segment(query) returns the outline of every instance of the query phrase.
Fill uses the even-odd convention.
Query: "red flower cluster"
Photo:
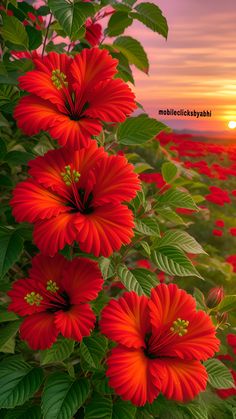
[[[111,300],[103,310],[100,324],[102,332],[117,343],[116,347],[112,349],[107,362],[108,366],[107,375],[109,379],[109,383],[124,400],[131,400],[134,405],[142,406],[147,402],[152,403],[161,391],[166,398],[182,401],[192,400],[200,392],[206,389],[207,373],[201,361],[213,356],[219,347],[219,342],[215,335],[216,331],[209,316],[202,311],[196,311],[196,304],[194,298],[178,288],[175,284],[161,284],[152,290],[150,299],[144,296],[139,296],[134,292],[126,292],[117,300]]]
[[[12,311],[25,318],[20,328],[20,335],[22,339],[27,341],[30,347],[35,350],[41,349],[42,350],[49,348],[56,340],[60,332],[64,337],[80,341],[85,336],[89,336],[94,326],[96,318],[88,303],[97,297],[99,291],[101,290],[103,282],[100,271],[96,263],[88,259],[82,258],[76,258],[71,262],[67,260],[61,255],[57,254],[54,258],[38,255],[32,259],[32,267],[29,273],[29,279],[18,279],[13,285],[12,290],[8,293],[12,301],[9,306],[9,310]]]
[[[231,255],[226,258],[226,262],[230,263],[231,264],[233,268],[233,272],[236,272],[236,255]]]
[[[212,232],[214,236],[222,237],[221,236],[223,235],[223,231],[221,230],[215,229],[214,228]]]
[[[53,256],[58,250],[63,249],[66,244],[71,245],[74,241],[78,242],[81,250],[88,253],[92,253],[96,256],[109,256],[114,251],[119,250],[122,244],[128,244],[133,236],[133,229],[134,225],[132,212],[123,203],[132,200],[141,186],[138,177],[133,170],[133,166],[127,162],[126,158],[121,156],[109,156],[102,148],[98,148],[95,141],[90,141],[89,147],[72,152],[68,149],[51,150],[42,157],[38,157],[29,163],[31,178],[18,184],[14,190],[12,202],[13,214],[18,222],[26,221],[35,224],[34,233],[34,242],[43,253]]]
[[[210,194],[206,195],[205,198],[207,200],[220,206],[224,206],[224,204],[232,202],[231,201],[228,192],[218,187],[214,186],[209,186]]]
[[[229,231],[232,236],[236,236],[236,228],[234,227],[232,228],[230,228]]]
[[[127,84],[120,79],[113,79],[116,73],[117,60],[113,59],[106,50],[94,49],[85,49],[73,59],[64,54],[59,54],[52,52],[42,58],[34,58],[35,69],[28,72],[19,78],[20,88],[30,93],[21,99],[15,109],[14,115],[20,128],[28,135],[33,135],[42,130],[48,131],[62,146],[69,145],[77,149],[88,146],[91,136],[99,134],[102,128],[101,121],[117,123],[122,122],[131,114],[136,107],[133,94]]]

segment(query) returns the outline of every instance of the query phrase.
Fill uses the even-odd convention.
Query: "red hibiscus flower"
[[[112,79],[116,73],[117,60],[112,58],[107,51],[95,48],[91,49],[85,49],[73,59],[64,54],[60,54],[53,52],[42,58],[34,58],[35,69],[27,73],[19,78],[20,88],[27,91],[30,95],[23,97],[16,106],[14,115],[20,128],[28,135],[33,135],[42,130],[46,130],[63,146],[69,144],[78,149],[87,146],[90,135],[98,135],[103,127],[101,121],[117,123],[124,121],[127,115],[131,114],[136,107],[134,100],[134,95],[126,83],[119,79]]]
[[[85,35],[85,39],[89,42],[91,46],[96,46],[100,43],[102,36],[102,28],[101,24],[95,22],[90,18],[86,20],[85,26],[86,30]]]
[[[140,183],[138,177],[133,170],[133,166],[127,162],[126,158],[121,156],[109,156],[102,148],[98,148],[95,141],[90,141],[89,147],[71,153],[68,148],[48,151],[43,157],[38,157],[29,163],[31,178],[18,184],[13,193],[11,204],[13,208],[13,214],[18,222],[26,221],[35,224],[34,233],[34,242],[44,254],[53,255],[67,244],[71,245],[74,241],[78,242],[81,250],[88,253],[92,253],[96,256],[109,256],[114,251],[120,249],[121,245],[130,243],[133,233],[134,224],[132,211],[121,202],[128,202],[133,199],[140,188]]]
[[[196,311],[196,304],[194,298],[178,288],[175,284],[161,284],[152,290],[150,299],[145,296],[139,296],[134,292],[127,292],[117,300],[111,300],[103,310],[100,324],[102,332],[119,345],[112,349],[107,361],[108,367],[107,374],[111,387],[125,400],[130,400],[134,404],[140,406],[147,402],[152,403],[159,393],[163,393],[165,397],[179,401],[185,401],[193,399],[197,394],[206,389],[207,375],[205,367],[199,362],[213,356],[219,347],[219,342],[215,335],[215,329],[209,316],[202,311]]]
[[[232,236],[236,236],[236,228],[230,228],[229,231]]]
[[[100,271],[95,262],[84,258],[77,258],[72,261],[66,260],[63,256],[58,254],[53,258],[41,255],[34,257],[32,263],[32,267],[29,273],[29,278],[17,280],[13,285],[12,290],[8,293],[12,301],[9,306],[9,310],[25,317],[20,328],[20,335],[22,339],[27,341],[30,347],[35,350],[41,349],[42,350],[49,348],[56,340],[60,332],[64,337],[80,341],[85,336],[89,336],[94,326],[96,318],[88,302],[96,298],[102,287],[103,281]]]
[[[215,229],[214,228],[212,232],[214,236],[222,237],[221,236],[223,235],[223,231],[221,230]]]
[[[216,220],[215,223],[216,226],[222,228],[224,227],[224,221],[220,219],[218,220]]]
[[[230,203],[231,201],[228,192],[218,187],[212,186],[208,189],[210,190],[210,194],[206,195],[205,198],[207,200],[218,205],[223,206],[225,205],[223,204]]]

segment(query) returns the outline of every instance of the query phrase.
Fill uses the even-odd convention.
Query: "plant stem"
[[[49,22],[47,27],[45,36],[43,45],[42,56],[43,57],[44,55],[46,44],[47,39],[49,30],[51,24],[52,18],[52,12],[50,15]]]

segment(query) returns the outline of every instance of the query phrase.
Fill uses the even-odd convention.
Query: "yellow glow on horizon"
[[[236,121],[231,121],[228,123],[228,127],[231,129],[235,129],[236,127]]]

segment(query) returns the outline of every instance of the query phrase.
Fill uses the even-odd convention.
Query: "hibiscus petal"
[[[98,292],[102,289],[103,281],[99,268],[97,263],[91,260],[84,258],[75,258],[70,263],[67,268],[64,272],[62,280],[61,285],[70,297],[70,302],[72,305],[93,300],[98,296]]]
[[[75,56],[74,60],[71,66],[71,72],[74,82],[75,87],[82,89],[85,91],[89,89],[95,85],[100,81],[112,78],[117,72],[116,68],[118,61],[112,58],[108,51],[104,50],[100,50],[97,48],[93,48],[91,49],[83,49],[81,53]]]
[[[90,214],[83,215],[81,214],[75,218],[75,225],[78,231],[77,239],[81,250],[87,253],[92,253],[96,256],[102,255],[106,257],[110,256],[113,251],[118,251],[123,244],[129,244],[134,233],[132,229],[134,226],[132,213],[126,206],[117,204],[117,205],[110,204],[95,208],[93,212]]]
[[[152,372],[156,371],[160,378],[162,383],[161,386],[161,391],[166,398],[182,402],[186,402],[195,398],[198,394],[206,389],[207,379],[207,373],[205,367],[198,361],[184,361],[176,359],[166,358],[164,359],[155,359],[152,365]]]
[[[22,316],[30,315],[34,313],[40,312],[45,310],[41,303],[37,305],[35,304],[30,305],[25,299],[25,297],[33,292],[40,295],[43,302],[43,298],[40,293],[40,288],[37,283],[37,282],[32,279],[20,279],[13,283],[12,289],[8,292],[8,296],[11,298],[11,302],[8,307],[8,310],[16,313]]]
[[[103,309],[100,323],[101,331],[111,339],[125,346],[134,348],[145,347],[145,337],[148,332],[150,332],[150,327],[148,305],[148,298],[145,296],[139,296],[134,292],[126,292],[117,300],[111,300],[107,306]]]
[[[50,218],[69,211],[70,209],[67,205],[66,207],[67,202],[63,199],[51,192],[37,184],[34,180],[29,179],[29,180],[21,182],[15,188],[13,193],[13,197],[11,201],[11,205],[13,208],[13,215],[18,222],[26,221],[29,222],[34,222],[37,220]]]
[[[77,341],[81,341],[84,336],[89,336],[95,325],[96,318],[91,308],[88,304],[81,304],[72,306],[70,310],[66,311],[58,311],[55,315],[55,323],[58,329],[64,337],[76,340]]]
[[[130,164],[127,161],[123,156],[110,156],[98,162],[98,166],[96,168],[96,182],[93,188],[93,204],[96,206],[109,202],[116,203],[120,203],[124,201],[128,202],[134,198],[138,190],[140,190],[140,182],[137,175],[134,172],[134,167]]]
[[[154,399],[158,396],[161,384],[158,377],[154,377],[150,371],[153,363],[153,360],[147,358],[141,349],[129,349],[119,345],[118,347],[112,349],[107,361],[108,366],[107,375],[109,378],[109,384],[122,399],[129,400],[134,404],[138,406],[142,406],[147,402],[152,403]]]
[[[22,340],[26,340],[30,347],[34,350],[44,350],[50,348],[56,340],[59,333],[55,325],[54,320],[54,315],[50,313],[42,312],[41,313],[37,313],[30,316],[25,319],[22,324],[20,328],[20,336]]]
[[[74,224],[73,222],[74,218],[74,214],[60,214],[59,216],[48,219],[50,220],[37,221],[34,228],[33,238],[35,243],[42,253],[47,254],[53,256],[60,250],[64,248],[66,244],[72,244],[76,237],[76,231],[74,228]]]
[[[41,254],[37,254],[32,260],[32,266],[29,272],[30,277],[41,283],[45,285],[49,281],[54,281],[59,287],[61,283],[61,279],[63,272],[67,270],[70,263],[63,255],[57,254],[53,257],[48,256]]]
[[[88,108],[85,110],[84,115],[94,118],[97,118],[107,122],[123,122],[127,116],[131,114],[137,107],[135,103],[135,96],[134,94],[126,83],[119,79],[113,80],[107,80],[103,81],[93,88],[87,95],[87,100],[89,104]]]

